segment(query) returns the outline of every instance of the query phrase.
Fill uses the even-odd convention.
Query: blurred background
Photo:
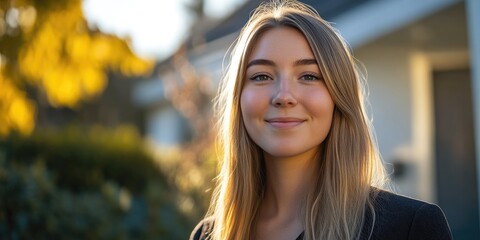
[[[0,0],[0,239],[187,239],[192,229],[206,212],[217,167],[211,106],[227,59],[225,53],[260,0],[189,0],[167,1],[145,0]],[[480,131],[480,1],[474,0],[330,0],[306,1],[337,28],[349,43],[356,57],[365,66],[369,87],[368,112],[373,121],[379,147],[396,192],[439,204],[446,214],[455,239],[480,239],[477,171],[477,153]]]

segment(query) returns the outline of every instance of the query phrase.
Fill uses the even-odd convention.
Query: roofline
[[[390,0],[388,1],[378,1],[368,2],[342,14],[336,17],[332,20],[333,26],[339,30],[342,35],[352,48],[356,48],[382,36],[394,31],[413,22],[430,15],[453,4],[462,2],[464,0],[424,0],[420,1],[416,0]]]

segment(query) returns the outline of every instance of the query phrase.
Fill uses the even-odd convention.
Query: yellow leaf
[[[6,77],[0,68],[0,88],[2,91],[0,95],[0,137],[4,137],[13,131],[17,131],[23,134],[29,134],[33,131],[35,124],[34,119],[35,111],[35,105],[31,101],[26,98],[26,94],[13,85],[11,80]]]
[[[28,135],[33,131],[34,127],[34,112],[35,112],[33,103],[27,99],[23,96],[24,97],[18,97],[14,99],[11,104],[9,114],[10,120],[12,127],[19,130],[23,134]]]
[[[85,68],[82,72],[82,84],[84,92],[87,96],[95,96],[99,94],[99,93],[103,91],[106,85],[106,78],[105,74],[101,71],[97,69],[87,68]]]

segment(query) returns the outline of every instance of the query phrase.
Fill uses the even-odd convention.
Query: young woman
[[[452,239],[446,219],[438,206],[404,197],[381,190],[386,178],[370,130],[370,124],[365,115],[362,92],[362,82],[349,49],[339,34],[310,7],[295,1],[283,1],[261,5],[242,30],[231,55],[231,60],[217,102],[220,130],[219,134],[223,155],[221,170],[208,215],[192,233],[191,239],[288,239]]]

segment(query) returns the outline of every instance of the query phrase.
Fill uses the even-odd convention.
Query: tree
[[[96,29],[90,28],[84,18],[81,6],[82,0],[1,0],[0,6],[0,137],[7,135],[14,130],[27,135],[33,131],[35,124],[35,113],[37,104],[48,104],[52,106],[75,108],[83,102],[91,100],[100,95],[107,85],[107,73],[111,71],[130,76],[145,74],[149,72],[153,65],[152,61],[139,58],[131,50],[127,41],[112,35],[103,33]]]

